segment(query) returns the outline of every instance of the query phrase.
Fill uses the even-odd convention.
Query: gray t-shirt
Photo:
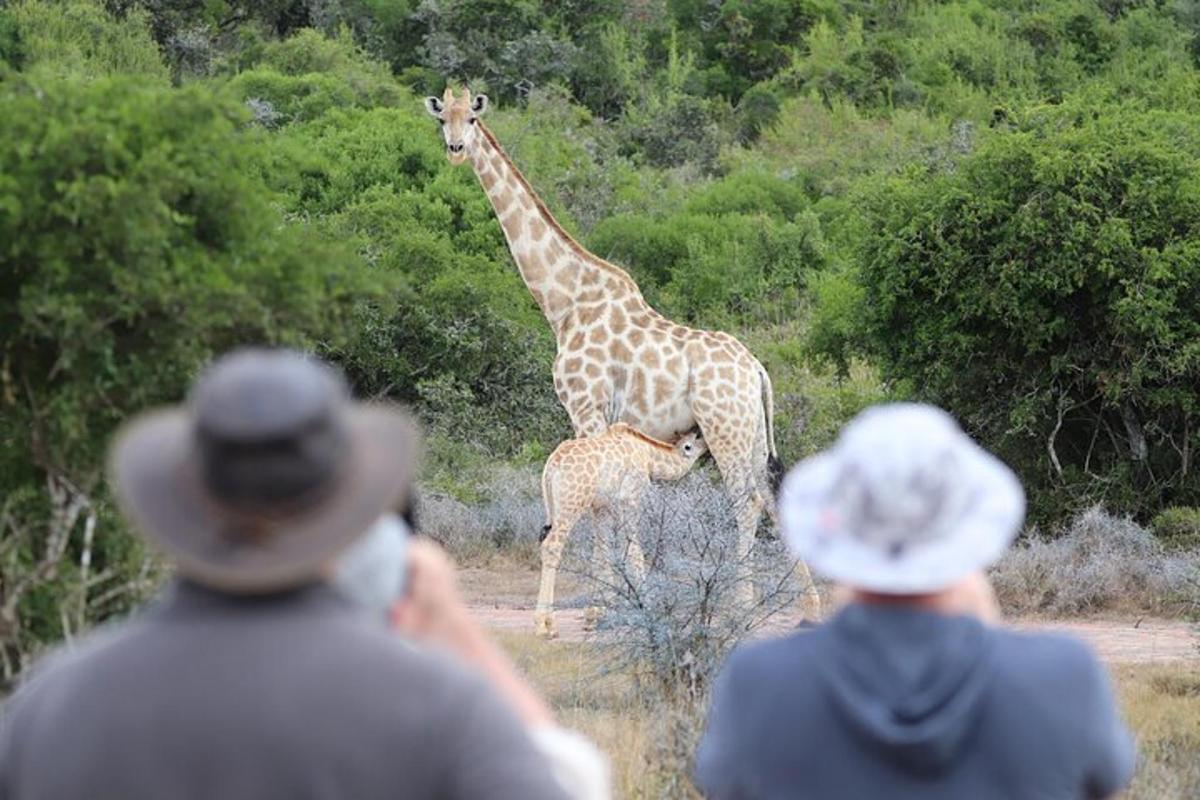
[[[722,672],[696,766],[697,784],[714,800],[761,800],[780,798],[847,798],[1013,800],[1068,800],[1109,797],[1129,782],[1134,764],[1134,746],[1118,717],[1105,672],[1083,644],[1064,636],[1025,634],[987,627],[972,618],[946,616],[899,607],[851,605],[818,629],[738,649]]]
[[[485,798],[563,800],[562,792],[520,724],[480,679],[446,659],[407,648],[371,615],[320,584],[270,597],[236,598],[179,582],[154,606],[128,622],[97,634],[77,649],[56,653],[6,705],[0,729],[0,799],[21,800],[88,797],[97,800],[150,800],[198,798],[303,800],[312,798],[447,800]]]

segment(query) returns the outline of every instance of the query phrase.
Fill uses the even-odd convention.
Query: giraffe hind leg
[[[564,520],[547,526],[542,539],[540,551],[542,568],[537,602],[534,615],[534,626],[536,635],[543,638],[555,638],[557,633],[554,621],[554,602],[557,574],[566,542],[574,523],[572,520]]]

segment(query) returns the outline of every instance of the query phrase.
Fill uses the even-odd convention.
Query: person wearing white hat
[[[1085,645],[1066,636],[1018,633],[997,627],[998,609],[983,570],[999,558],[1018,533],[1024,516],[1024,492],[1012,471],[969,438],[948,414],[932,406],[904,403],[873,407],[853,419],[830,449],[798,464],[785,479],[778,503],[782,532],[793,553],[839,586],[848,603],[818,629],[737,649],[721,673],[696,766],[696,781],[708,798],[923,798],[1100,798],[1114,795],[1131,779],[1135,758],[1133,742],[1119,718],[1105,672]]]

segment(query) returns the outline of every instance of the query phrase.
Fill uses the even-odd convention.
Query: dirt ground
[[[1105,662],[1113,664],[1168,662],[1200,662],[1200,639],[1194,627],[1183,621],[1147,618],[1098,617],[1083,619],[1059,620],[1016,619],[1009,622],[1015,629],[1057,631],[1072,634],[1088,642]],[[532,617],[539,577],[538,571],[527,564],[496,559],[485,567],[467,567],[462,570],[463,590],[474,612],[492,629],[524,633],[532,630]],[[560,575],[558,584],[556,622],[560,638],[565,641],[582,641],[585,637],[582,602],[577,583],[568,575]],[[763,630],[764,635],[787,633],[799,620],[782,613]]]

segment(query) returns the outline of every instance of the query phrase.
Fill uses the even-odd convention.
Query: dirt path
[[[1090,644],[1102,660],[1108,663],[1141,663],[1183,661],[1200,662],[1200,639],[1187,623],[1165,620],[1090,619],[1077,621],[1055,620],[1017,620],[1010,624],[1017,629],[1055,631],[1075,635]],[[521,608],[474,605],[471,610],[491,628],[508,632],[532,632],[532,608]],[[562,641],[584,641],[587,635],[584,629],[584,612],[580,609],[563,609],[556,612],[556,624]],[[784,633],[795,624],[793,620],[782,619],[768,624],[765,635]]]
[[[1083,620],[1045,620],[1019,619],[1010,623],[1015,629],[1056,631],[1071,634],[1083,639],[1093,647],[1101,659],[1110,664],[1190,661],[1200,664],[1200,637],[1194,627],[1185,622],[1157,619],[1094,618]],[[532,617],[538,574],[525,566],[513,564],[493,565],[486,568],[468,568],[463,571],[463,587],[474,612],[492,629],[510,632],[532,632]],[[583,623],[583,610],[579,608],[574,587],[569,579],[561,579],[558,594],[562,606],[556,613],[556,623],[560,638],[565,641],[583,641],[587,636]],[[787,633],[798,621],[788,615],[781,615],[768,624],[763,635]]]

